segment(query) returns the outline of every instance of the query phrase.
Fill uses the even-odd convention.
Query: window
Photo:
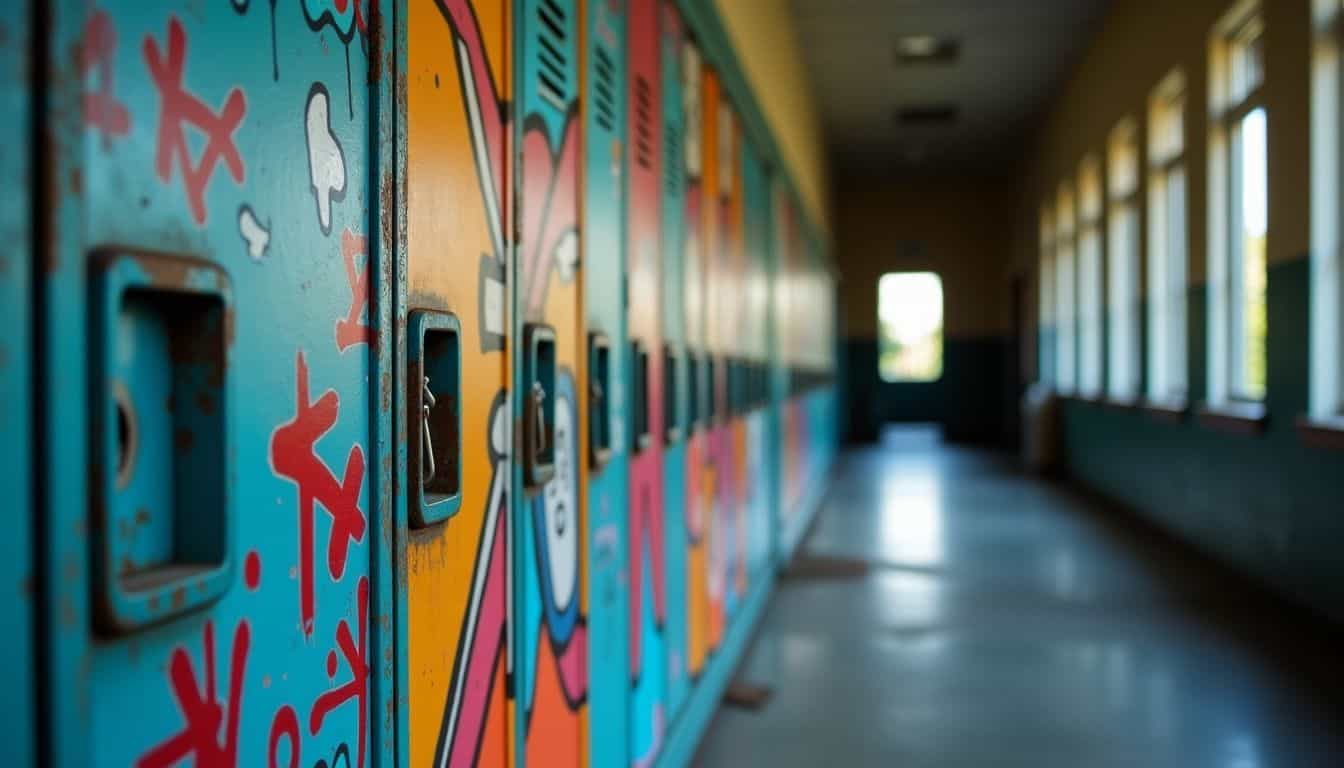
[[[1079,322],[1079,373],[1078,390],[1083,396],[1095,398],[1101,395],[1103,383],[1103,334],[1102,247],[1102,189],[1100,164],[1095,156],[1087,156],[1080,166],[1078,186],[1080,222],[1078,245],[1078,292],[1077,303]]]
[[[1344,418],[1344,271],[1343,267],[1344,205],[1341,187],[1344,182],[1340,145],[1344,130],[1344,34],[1340,25],[1344,18],[1344,7],[1336,0],[1315,0],[1318,32],[1314,41],[1313,62],[1311,230],[1310,415],[1318,420]]]
[[[1148,342],[1148,399],[1155,404],[1180,405],[1188,398],[1187,369],[1187,252],[1185,142],[1184,136],[1185,78],[1181,71],[1173,71],[1160,82],[1149,101],[1149,245],[1147,282]]]
[[[1059,392],[1071,395],[1077,384],[1076,354],[1075,269],[1074,237],[1075,233],[1074,200],[1071,186],[1066,182],[1059,187],[1055,226],[1054,251],[1055,256],[1056,340],[1055,358],[1056,368],[1055,381]]]
[[[1038,313],[1038,369],[1040,381],[1053,385],[1055,378],[1054,351],[1055,295],[1055,268],[1052,248],[1053,232],[1052,213],[1049,204],[1042,206],[1040,222],[1040,261],[1038,271],[1039,282],[1038,291],[1039,306]]]
[[[941,279],[931,271],[884,274],[879,281],[879,371],[883,380],[889,382],[933,382],[941,378],[943,369],[943,293]]]
[[[1108,368],[1107,395],[1114,400],[1131,401],[1138,397],[1140,388],[1138,292],[1139,276],[1139,241],[1138,218],[1139,157],[1136,122],[1128,117],[1116,126],[1108,140],[1108,239],[1107,256]]]
[[[1263,401],[1266,389],[1266,250],[1268,201],[1267,150],[1267,114],[1262,102],[1263,62],[1263,24],[1254,6],[1240,7],[1217,28],[1211,58],[1211,102],[1213,119],[1210,144],[1210,165],[1209,364],[1209,400],[1214,405],[1240,401]]]

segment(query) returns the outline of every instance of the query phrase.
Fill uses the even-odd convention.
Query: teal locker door
[[[587,3],[584,92],[584,209],[583,226],[584,300],[587,329],[590,410],[588,460],[590,468],[588,501],[589,694],[589,764],[597,768],[625,766],[627,758],[627,587],[628,485],[627,414],[628,386],[623,372],[628,364],[624,292],[625,258],[623,200],[625,173],[625,3],[621,0],[596,0]]]
[[[664,514],[666,606],[665,637],[667,664],[666,714],[669,723],[675,721],[690,688],[687,651],[687,443],[692,427],[690,413],[691,372],[694,364],[686,330],[686,249],[692,240],[686,232],[686,125],[683,104],[683,30],[680,17],[672,0],[660,2],[661,96],[663,160],[663,182],[661,199],[663,318],[664,344],[676,361],[664,398],[668,405],[669,439],[664,454]]]
[[[33,491],[31,458],[33,453],[32,386],[33,365],[31,284],[33,263],[31,158],[34,149],[29,131],[34,90],[28,78],[31,28],[28,5],[23,3],[6,15],[6,44],[0,47],[0,106],[7,118],[0,126],[0,179],[13,193],[0,208],[0,320],[0,442],[0,466],[4,467],[3,495],[5,500],[7,533],[0,541],[0,586],[10,613],[2,648],[6,662],[0,675],[0,686],[6,693],[1,716],[7,725],[6,763],[19,767],[34,765],[35,717],[34,618],[38,599],[33,571]]]
[[[389,376],[390,339],[371,298],[380,290],[378,196],[372,146],[369,3],[337,1],[150,3],[134,0],[60,0],[49,5],[46,188],[52,230],[41,284],[43,525],[49,646],[45,685],[50,725],[44,764],[75,767],[388,765],[392,752],[383,681],[391,679],[386,613],[374,567],[388,536],[383,447],[391,405],[370,384]]]

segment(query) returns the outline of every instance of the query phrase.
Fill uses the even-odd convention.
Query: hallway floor
[[[1267,768],[1273,766],[1344,766],[1344,648],[1339,635],[1249,587],[1228,572],[1066,489],[1025,477],[1007,457],[941,444],[932,430],[890,431],[880,445],[843,455],[828,499],[795,564],[781,580],[737,679],[774,688],[773,698],[759,711],[723,707],[716,715],[696,761],[701,766],[828,766],[1090,768]]]

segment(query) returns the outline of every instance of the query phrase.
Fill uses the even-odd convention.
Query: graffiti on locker
[[[507,611],[509,481],[511,474],[506,452],[509,408],[506,395],[501,391],[491,406],[489,445],[493,469],[484,522],[473,571],[470,601],[464,624],[434,760],[436,767],[460,768],[477,764],[484,745],[483,735],[494,730],[504,716],[508,654]]]
[[[249,257],[255,261],[260,261],[265,257],[270,244],[271,232],[269,218],[264,225],[258,218],[250,205],[244,204],[239,207],[238,221],[239,233]]]
[[[367,165],[367,124],[331,126],[322,79],[338,78],[337,69],[311,55],[323,42],[303,28],[297,3],[281,4],[280,52],[305,62],[303,77],[276,88],[263,61],[247,56],[220,67],[221,51],[234,52],[239,40],[265,23],[245,0],[173,13],[128,0],[73,7],[82,34],[72,66],[74,102],[82,113],[84,150],[79,156],[88,249],[110,242],[165,248],[228,272],[238,302],[223,334],[253,390],[227,404],[238,471],[228,476],[228,546],[222,556],[236,583],[215,602],[127,636],[93,636],[100,629],[91,622],[81,659],[89,666],[77,692],[92,724],[74,754],[89,750],[96,765],[220,768],[258,765],[363,768],[369,759],[374,663],[370,594],[366,440],[371,418],[367,381],[371,341],[370,262],[367,207],[332,210],[344,187],[360,188]],[[291,225],[313,215],[302,174],[276,173],[312,149],[307,130],[313,92],[322,91],[320,153],[335,148],[341,172],[335,184],[329,157],[318,163],[326,204],[316,202],[321,227]],[[198,538],[210,523],[164,516],[145,522],[163,539]],[[168,330],[187,313],[175,295],[154,309]],[[290,291],[304,311],[278,316],[265,304]],[[172,594],[173,607],[191,606],[193,583]],[[220,399],[201,398],[195,405],[210,416],[220,412]],[[143,710],[127,718],[126,701],[143,702]],[[169,552],[164,567],[195,555]],[[361,55],[356,70],[362,83],[367,63]],[[69,268],[49,280],[69,280]],[[359,346],[366,354],[338,354]]]
[[[101,146],[106,151],[112,147],[112,139],[127,136],[130,128],[130,117],[126,106],[116,99],[113,76],[113,61],[117,43],[116,31],[110,15],[104,10],[98,9],[91,12],[85,26],[83,36],[84,43],[80,52],[81,70],[87,81],[83,98],[84,123],[101,133]],[[91,80],[94,84],[88,87]]]
[[[187,54],[187,38],[181,22],[173,15],[168,21],[167,50],[163,51],[153,36],[146,36],[143,48],[145,60],[161,100],[155,167],[160,181],[171,182],[174,162],[179,166],[193,218],[198,226],[206,223],[205,190],[219,162],[224,162],[235,183],[242,184],[245,176],[244,163],[233,136],[246,114],[246,100],[242,90],[236,87],[230,91],[218,113],[185,88],[183,83]],[[206,142],[198,162],[193,167],[185,126],[196,128],[205,135]]]
[[[354,118],[353,106],[352,81],[350,70],[350,47],[357,31],[362,37],[368,34],[367,13],[363,7],[369,0],[301,0],[305,21],[311,30],[318,33],[325,28],[331,28],[345,47],[347,91],[347,101],[351,119]]]
[[[318,734],[327,716],[352,700],[358,705],[355,711],[358,739],[358,767],[363,768],[366,742],[369,665],[367,643],[369,596],[369,582],[367,577],[360,577],[357,588],[358,642],[354,638],[348,623],[344,618],[339,621],[335,635],[336,647],[328,652],[326,663],[327,677],[333,681],[338,677],[339,665],[337,654],[338,648],[349,673],[349,680],[319,695],[313,703],[309,721],[309,732],[313,735]]]
[[[555,475],[531,501],[533,527],[524,533],[528,540],[525,550],[535,552],[535,566],[527,569],[528,593],[542,596],[538,606],[529,603],[523,621],[520,654],[533,662],[532,690],[523,692],[523,701],[527,702],[528,754],[538,755],[555,749],[554,758],[569,758],[577,753],[576,745],[568,744],[578,732],[560,727],[585,703],[587,691],[586,622],[579,609],[579,570],[578,469],[579,455],[575,389],[572,374],[564,369],[558,371],[555,416]]]
[[[573,525],[563,537],[553,529],[542,534],[534,525],[522,525],[519,554],[523,566],[518,634],[520,667],[518,698],[523,709],[520,720],[525,762],[552,765],[577,764],[582,750],[581,713],[587,702],[587,620],[579,594],[577,565],[562,575],[572,583],[548,592],[546,582],[554,576],[543,569],[541,549],[550,563],[577,560],[583,511],[579,497],[582,467],[578,445],[580,403],[577,397],[579,287],[574,279],[578,260],[578,202],[581,141],[577,102],[567,67],[574,61],[574,37],[569,32],[574,10],[568,3],[545,0],[536,5],[537,35],[518,42],[524,52],[522,69],[530,98],[520,98],[517,113],[519,186],[518,317],[555,326],[555,420],[569,422],[563,441],[555,428],[553,475],[540,489],[527,492],[524,511],[563,500]],[[573,604],[572,615],[556,610],[555,599],[563,595]]]
[[[343,352],[356,345],[367,344],[373,332],[366,322],[369,305],[369,273],[367,237],[356,234],[347,228],[342,233],[341,251],[351,292],[351,303],[347,315],[337,319],[335,326],[336,347]]]
[[[217,696],[215,638],[213,621],[205,621],[202,644],[203,668],[199,676],[188,651],[181,647],[174,649],[169,665],[169,678],[174,698],[185,721],[181,730],[154,747],[136,761],[137,768],[169,768],[192,756],[197,768],[233,768],[237,767],[239,723],[241,719],[243,681],[250,641],[250,630],[246,620],[238,622],[229,649],[227,702],[221,706]],[[219,732],[221,725],[224,731],[222,744]]]
[[[437,0],[438,6],[454,35],[461,90],[470,124],[471,146],[481,193],[485,205],[494,255],[482,254],[479,280],[481,340],[482,352],[505,349],[507,293],[506,289],[504,257],[507,252],[501,214],[505,187],[504,169],[501,162],[508,128],[508,105],[500,96],[474,11],[469,0]]]
[[[331,528],[327,548],[327,568],[332,579],[339,581],[344,574],[350,544],[364,541],[366,518],[358,506],[365,472],[364,453],[358,444],[351,446],[343,475],[339,479],[315,452],[315,443],[335,425],[339,408],[339,397],[335,390],[327,389],[315,403],[309,400],[309,369],[301,351],[297,356],[297,404],[294,418],[276,429],[270,440],[271,467],[275,473],[294,482],[298,489],[299,543],[300,618],[304,635],[312,635],[315,612],[314,573],[314,534],[316,507],[319,503],[331,519]]]
[[[512,470],[507,455],[511,419],[507,392],[499,391],[490,407],[486,439],[490,476],[474,559],[469,570],[470,589],[458,639],[433,758],[434,765],[445,768],[502,762],[501,745],[487,737],[504,729],[511,693],[512,659],[509,648],[509,573],[512,532],[509,519]],[[502,156],[505,145],[507,105],[501,100],[474,8],[465,0],[438,0],[436,6],[452,35],[460,90],[492,252],[481,254],[478,297],[481,352],[501,351],[505,346],[507,296],[504,259],[508,251],[502,224],[505,184]]]
[[[329,234],[331,230],[332,203],[343,201],[346,189],[346,164],[341,144],[331,129],[329,96],[326,88],[321,82],[315,82],[310,89],[305,106],[305,135],[312,193],[316,204],[319,224],[323,234]]]
[[[536,205],[523,209],[523,242],[531,245],[522,255],[521,274],[527,292],[521,312],[539,315],[544,308],[551,271],[557,272],[564,283],[572,281],[578,258],[578,233],[574,194],[577,184],[579,165],[579,126],[575,110],[571,109],[566,116],[559,147],[552,149],[546,125],[541,119],[530,117],[524,121],[524,134],[522,138],[523,166],[523,194],[527,200],[547,201],[547,205]]]
[[[644,409],[643,420],[651,437],[630,458],[629,609],[631,764],[637,766],[651,766],[662,747],[666,718],[666,581],[664,525],[663,451],[666,433],[664,398],[671,395],[664,391],[661,270],[659,215],[662,151],[658,139],[661,118],[659,63],[658,3],[653,0],[632,1],[628,25],[629,63],[629,105],[628,116],[630,177],[627,187],[627,225],[630,296],[630,335],[647,350],[644,374],[643,398],[636,398],[635,406]]]
[[[275,22],[277,0],[268,0],[270,15],[272,66],[272,81],[279,81],[278,49]],[[252,0],[231,0],[235,12],[240,15],[247,14]]]

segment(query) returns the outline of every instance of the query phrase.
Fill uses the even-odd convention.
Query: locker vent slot
[[[568,61],[569,41],[567,31],[567,14],[556,0],[541,0],[537,12],[539,23],[537,36],[538,46],[538,90],[541,97],[557,109],[564,111],[569,100]]]
[[[677,195],[680,191],[682,182],[681,137],[675,125],[669,123],[665,126],[664,149],[664,163],[666,192],[670,195]]]
[[[595,118],[598,126],[603,130],[609,132],[613,131],[615,126],[614,82],[614,68],[612,60],[606,49],[602,47],[596,47],[594,55],[594,92]]]
[[[636,162],[644,169],[652,169],[652,149],[653,141],[651,124],[652,120],[652,95],[649,83],[642,75],[636,78],[635,89],[635,113],[636,117],[635,136]]]

